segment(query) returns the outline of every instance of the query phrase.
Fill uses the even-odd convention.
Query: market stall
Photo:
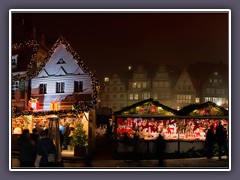
[[[174,110],[155,101],[148,99],[132,105],[121,110],[122,111],[115,112],[115,131],[117,135],[117,139],[121,142],[124,136],[128,136],[131,140],[136,132],[138,136],[141,143],[142,142],[141,146],[139,147],[139,151],[144,153],[148,152],[152,152],[156,151],[156,145],[154,142],[160,134],[162,135],[167,142],[166,151],[170,153],[178,151],[181,152],[185,152],[192,148],[197,149],[203,149],[207,131],[210,125],[214,125],[215,129],[219,121],[221,121],[225,128],[228,130],[228,112],[223,109],[212,103],[206,103],[199,105],[190,106],[186,107],[179,111]],[[126,147],[122,143],[118,143],[119,145],[117,151],[122,152],[127,151]]]

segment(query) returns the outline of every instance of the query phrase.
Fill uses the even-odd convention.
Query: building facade
[[[160,65],[155,72],[150,72],[146,71],[145,67],[141,65],[136,67],[133,71],[130,77],[128,77],[126,82],[122,80],[123,78],[116,75],[114,77],[108,78],[108,82],[104,82],[105,88],[101,91],[99,108],[106,107],[111,108],[113,112],[120,110],[124,107],[131,105],[142,100],[151,98],[161,103],[174,109],[180,109],[187,105],[197,103],[203,103],[209,101],[222,105],[228,106],[228,73],[226,65],[216,66],[215,64],[195,63],[188,66],[182,69],[171,66]],[[116,78],[123,83],[117,85],[117,84],[112,82],[117,82]],[[121,99],[115,97],[120,97],[125,97]],[[114,89],[118,89],[118,91],[114,91]],[[120,85],[122,90],[120,92]],[[152,76],[148,74],[153,74]]]

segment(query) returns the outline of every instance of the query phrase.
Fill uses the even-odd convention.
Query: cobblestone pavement
[[[162,168],[186,168],[209,169],[215,168],[220,169],[218,168],[224,169],[228,169],[229,164],[228,159],[227,160],[226,157],[221,160],[219,160],[216,158],[209,160],[205,158],[198,158],[178,159],[166,159],[164,162],[164,167]],[[159,168],[157,164],[158,164],[158,160],[141,160],[137,161],[125,160],[103,160],[97,159],[99,160],[93,160],[91,163],[92,167],[90,168],[134,168],[132,167],[139,168]],[[84,167],[86,166],[84,161],[79,161],[68,159],[69,160],[64,160],[64,167],[69,168],[79,168]],[[19,163],[18,159],[14,158],[12,160],[12,166],[15,167],[19,167]]]
[[[77,158],[74,158],[73,153],[73,151],[64,151],[62,152],[64,168],[82,168],[84,167],[99,168],[149,168],[180,169],[192,169],[190,168],[197,169],[229,169],[229,161],[226,156],[221,159],[223,160],[218,160],[217,156],[210,160],[206,158],[195,158],[173,159],[165,159],[164,162],[164,167],[158,167],[158,161],[156,160],[140,160],[136,161],[126,160],[116,160],[112,158],[113,156],[113,150],[108,148],[109,147],[105,147],[103,148],[98,148],[98,150],[94,155],[94,159],[88,163],[86,165],[86,162]],[[15,158],[12,158],[12,167],[19,167],[19,162],[16,156]]]

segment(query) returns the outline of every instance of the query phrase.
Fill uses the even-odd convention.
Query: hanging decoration
[[[29,110],[38,110],[39,108],[39,103],[38,98],[35,99],[31,98],[28,103],[29,103],[28,106],[29,104],[28,108],[29,106]]]

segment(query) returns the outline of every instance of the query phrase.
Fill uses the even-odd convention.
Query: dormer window
[[[18,55],[14,55],[13,57],[12,55],[12,68],[13,68],[17,67],[17,59]]]
[[[63,58],[60,58],[58,62],[56,63],[59,64],[66,64],[66,63]]]

